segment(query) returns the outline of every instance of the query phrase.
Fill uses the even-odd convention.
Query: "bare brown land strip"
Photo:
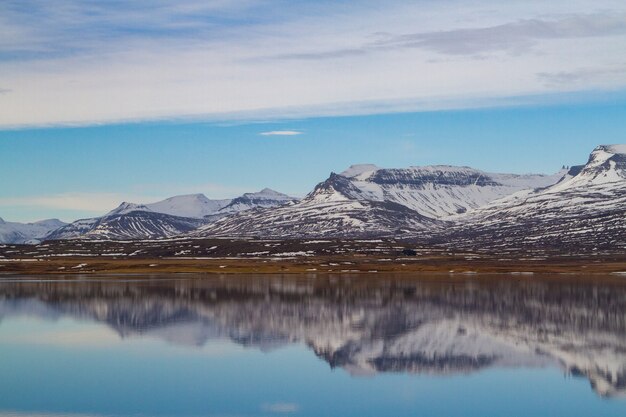
[[[78,274],[109,273],[113,274],[142,273],[213,273],[226,274],[259,273],[367,273],[383,272],[412,273],[418,272],[464,274],[479,273],[509,273],[519,275],[535,273],[589,273],[621,275],[626,279],[626,253],[563,253],[548,249],[493,251],[482,249],[461,251],[439,246],[430,246],[392,239],[348,240],[295,240],[277,241],[267,240],[205,239],[199,240],[182,239],[178,240],[106,242],[102,241],[53,241],[35,245],[0,245],[0,274]]]

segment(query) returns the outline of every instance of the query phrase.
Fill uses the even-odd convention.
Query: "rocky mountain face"
[[[547,247],[560,247],[564,248],[585,246],[593,250],[613,250],[626,249],[626,145],[605,145],[595,148],[586,165],[574,167],[555,185],[543,189],[520,192],[491,203],[455,218],[455,226],[449,229],[447,234],[441,235],[441,241],[454,240],[459,246],[500,248]]]
[[[67,224],[57,219],[51,219],[30,223],[7,222],[0,218],[0,243],[20,244],[25,243],[36,243],[40,241],[52,231],[53,231]]]
[[[371,375],[388,372],[443,374],[469,373],[496,367],[558,367],[568,374],[587,378],[595,391],[602,396],[626,395],[626,319],[622,313],[626,308],[626,288],[620,284],[531,280],[464,280],[452,283],[395,279],[361,279],[344,280],[291,278],[269,276],[261,278],[233,276],[227,280],[206,277],[201,280],[161,281],[141,284],[130,282],[94,282],[49,284],[44,282],[4,283],[0,303],[0,319],[14,315],[26,315],[47,318],[70,317],[104,323],[123,337],[152,337],[183,346],[199,346],[215,339],[229,339],[235,343],[267,350],[284,344],[303,344],[332,367],[340,367],[355,375]]]

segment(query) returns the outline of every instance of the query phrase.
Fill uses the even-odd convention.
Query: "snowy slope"
[[[154,239],[172,237],[191,231],[205,223],[200,219],[172,216],[167,214],[143,211],[134,211],[120,215],[115,215],[107,216],[98,220],[90,230],[79,238],[86,239],[123,240],[133,239]]]
[[[144,205],[146,208],[152,211],[181,217],[200,218],[214,214],[229,204],[233,200],[227,199],[213,200],[209,199],[203,194],[193,194],[189,195],[183,195],[171,197],[161,201]]]
[[[436,233],[443,225],[441,221],[452,215],[484,205],[503,196],[522,190],[551,185],[558,181],[566,172],[560,172],[551,176],[537,175],[491,174],[465,167],[440,166],[414,167],[406,169],[381,169],[373,165],[354,165],[341,174],[332,174],[327,180],[321,183],[301,201],[266,210],[255,210],[228,217],[200,228],[193,236],[255,236],[288,237],[339,236],[379,236],[403,234],[413,231]]]
[[[93,239],[116,240],[143,239],[155,239],[175,236],[195,229],[205,222],[200,219],[173,216],[166,214],[143,210],[114,212],[118,209],[102,217],[90,219],[82,219],[60,228],[54,231],[45,238],[49,240],[70,239]]]
[[[101,218],[89,218],[85,219],[80,219],[51,231],[45,237],[46,240],[73,239],[79,238],[93,229],[100,219]]]
[[[51,219],[31,223],[6,222],[0,217],[0,243],[29,243],[38,241],[52,231],[67,224],[57,219]]]
[[[541,190],[520,192],[496,201],[460,216],[453,218],[459,225],[452,236],[443,236],[442,240],[450,240],[469,246],[481,244],[501,247],[548,246],[564,248],[585,247],[608,249],[626,248],[626,145],[601,145],[592,152],[586,165],[572,168],[563,180],[553,186]]]
[[[49,240],[70,239],[111,239],[115,240],[126,239],[144,239],[168,237],[189,231],[204,223],[201,219],[187,218],[154,212],[147,205],[124,202],[104,216],[95,218],[81,219],[54,230],[45,237]]]
[[[381,169],[372,165],[356,165],[343,172],[341,175],[349,178],[356,191],[348,194],[350,198],[373,201],[390,201],[401,204],[426,216],[434,218],[443,218],[482,206],[492,201],[521,190],[546,187],[554,184],[562,178],[566,171],[560,171],[553,175],[545,175],[531,174],[525,175],[489,173],[467,167],[460,167],[441,165],[436,166],[410,167],[406,169]]]
[[[55,240],[83,238],[90,239],[145,239],[169,237],[189,232],[200,226],[221,216],[257,207],[272,207],[295,199],[270,189],[265,189],[258,193],[248,193],[232,200],[211,200],[202,194],[184,195],[172,197],[155,203],[145,204],[138,204],[126,202],[121,203],[118,207],[101,217],[85,219],[81,219],[52,231],[46,238]]]
[[[225,206],[219,209],[216,213],[219,214],[230,214],[254,208],[275,207],[290,202],[294,202],[298,200],[297,198],[266,188],[256,193],[246,193],[232,200]]]
[[[290,237],[339,236],[351,237],[366,236],[397,235],[408,231],[429,229],[436,230],[439,224],[436,220],[428,218],[403,205],[389,201],[369,201],[365,199],[356,199],[351,196],[358,192],[352,185],[350,179],[333,173],[329,179],[320,184],[302,200],[271,208],[249,210],[236,214],[206,225],[191,234],[195,236],[262,236],[282,238]]]

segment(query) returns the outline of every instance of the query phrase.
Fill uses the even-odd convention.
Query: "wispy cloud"
[[[73,220],[80,217],[100,216],[113,209],[123,202],[144,203],[151,203],[177,195],[204,193],[208,198],[217,199],[234,198],[246,192],[252,192],[256,190],[250,187],[228,186],[214,183],[192,184],[187,185],[161,183],[157,184],[137,184],[130,187],[127,192],[122,193],[104,192],[73,192],[12,197],[0,197],[0,214],[5,213],[5,220],[16,221],[32,221],[39,220],[43,217],[32,217],[34,213],[43,213],[44,218],[50,217],[47,213],[52,213],[67,220]],[[20,213],[22,217],[14,218],[15,213]]]
[[[299,407],[297,404],[293,403],[277,402],[279,403],[270,403],[261,405],[261,410],[266,412],[287,414],[288,413],[294,413],[298,411]]]
[[[543,19],[525,19],[492,26],[408,34],[397,36],[393,36],[373,44],[371,48],[422,48],[429,49],[442,54],[461,55],[469,55],[495,51],[503,51],[518,53],[528,49],[540,40],[559,39],[578,39],[622,35],[626,34],[626,14],[602,13],[580,15],[551,20]]]
[[[294,130],[274,130],[276,131],[271,131],[261,132],[260,135],[265,136],[294,136],[303,134],[303,132]]]
[[[113,193],[62,193],[57,194],[33,196],[11,197],[6,197],[0,198],[0,207],[12,207],[39,208],[63,210],[75,210],[96,213],[100,213],[108,211],[114,208],[123,201],[135,201],[138,196],[134,195]]]
[[[549,86],[557,86],[566,85],[596,83],[600,80],[604,80],[609,83],[613,81],[621,79],[626,72],[626,64],[613,67],[589,67],[551,73],[545,72],[536,74],[538,78]]]
[[[501,101],[508,97],[588,90],[626,88],[626,74],[589,80],[587,86],[563,76],[561,83],[547,83],[536,74],[566,74],[591,64],[601,70],[614,66],[626,47],[626,5],[621,0],[601,0],[594,2],[557,0],[550,2],[531,0],[522,3],[487,0],[480,1],[410,2],[391,0],[382,8],[378,2],[295,2],[285,9],[283,1],[262,0],[151,2],[104,2],[7,0],[0,3],[0,80],[12,94],[3,94],[0,103],[0,127],[67,124],[90,124],[135,120],[174,118],[209,118],[213,120],[231,120],[243,114],[250,118],[270,115],[275,118],[299,112],[308,116],[376,112],[380,107],[395,111],[466,107],[469,103]]]
[[[558,39],[574,39],[626,35],[626,14],[600,13],[565,17],[560,19],[531,19],[519,20],[491,26],[420,32],[395,35],[387,32],[371,34],[379,39],[355,47],[312,52],[297,52],[289,54],[281,54],[264,58],[278,60],[312,60],[337,59],[400,49],[419,48],[449,55],[472,55],[498,51],[503,51],[517,54],[527,51],[541,40]]]

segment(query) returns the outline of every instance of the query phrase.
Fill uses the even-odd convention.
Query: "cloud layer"
[[[297,2],[250,0],[104,2],[69,0],[50,1],[8,0],[0,3],[0,127],[60,124],[85,124],[161,118],[190,118],[233,119],[365,113],[467,107],[508,101],[514,97],[626,88],[626,57],[626,4],[617,0],[497,2],[490,0],[467,2],[453,0],[406,2]]]

